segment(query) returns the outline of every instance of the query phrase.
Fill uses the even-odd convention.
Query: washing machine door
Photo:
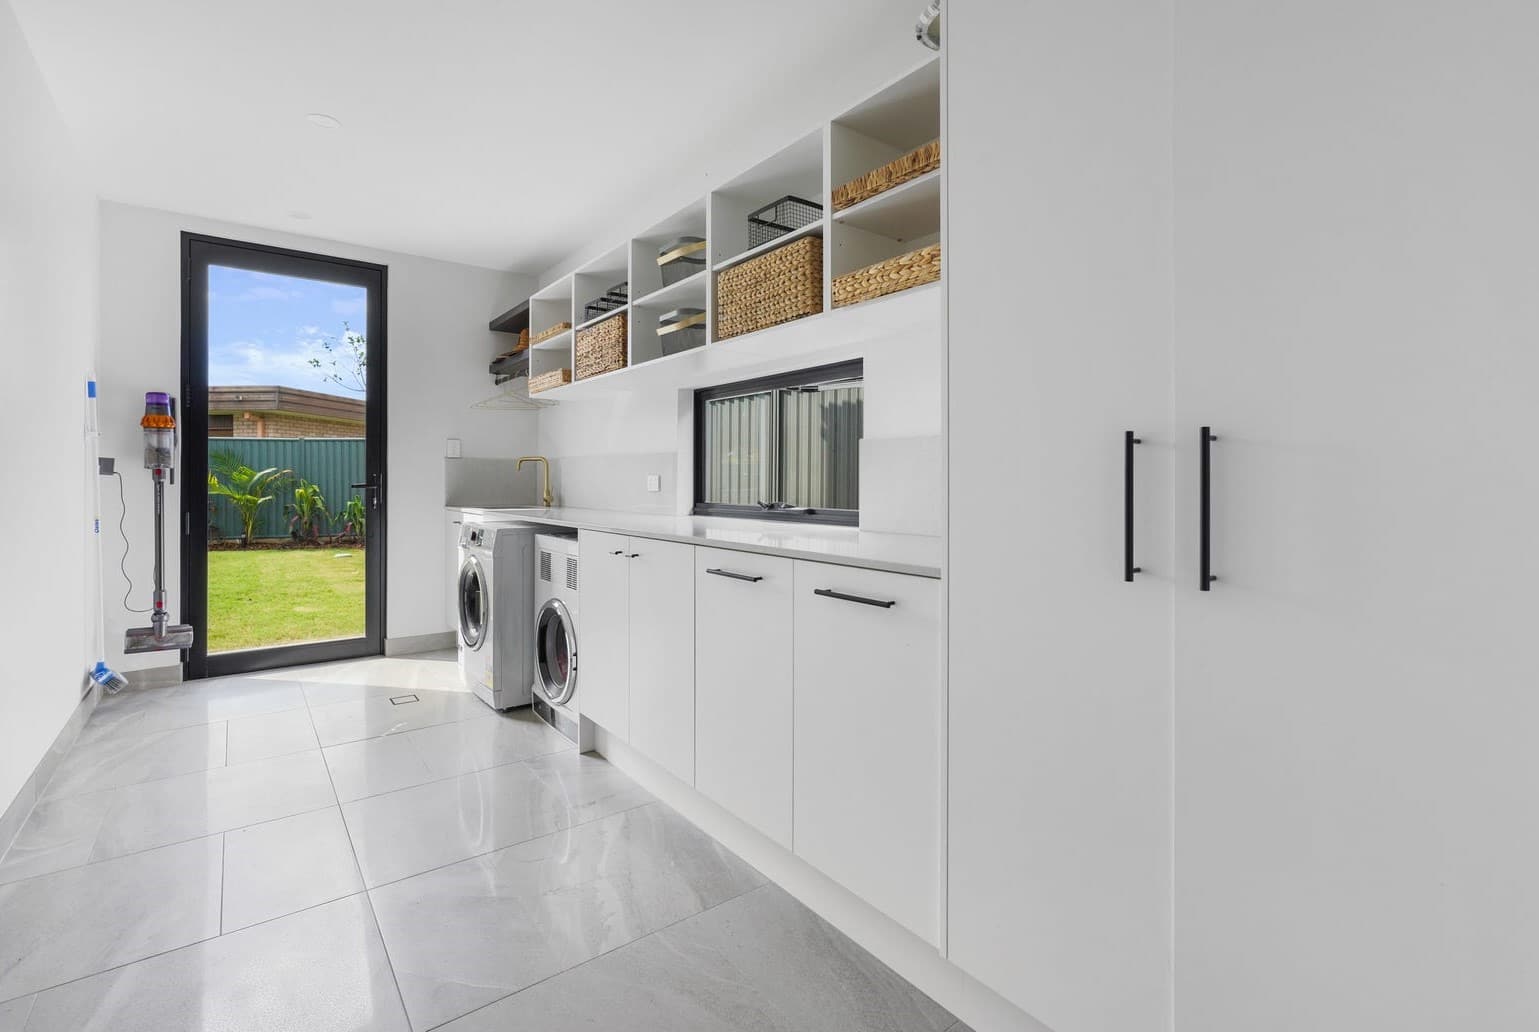
[[[538,613],[536,624],[536,688],[550,703],[565,704],[571,699],[575,691],[577,671],[577,645],[574,627],[567,609],[561,601],[551,598],[545,602]]]
[[[476,556],[470,555],[463,560],[458,580],[458,593],[459,634],[465,646],[473,650],[479,649],[488,636],[491,619],[490,607],[491,597],[482,563]]]

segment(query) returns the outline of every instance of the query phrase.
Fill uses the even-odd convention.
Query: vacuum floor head
[[[124,654],[133,654],[162,651],[187,649],[192,647],[194,640],[194,631],[190,625],[166,625],[162,633],[158,634],[155,627],[129,628],[125,634]]]

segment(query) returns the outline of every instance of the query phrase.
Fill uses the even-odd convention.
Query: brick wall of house
[[[365,436],[364,424],[354,421],[326,419],[283,412],[267,412],[235,413],[233,436],[265,438],[359,438]]]

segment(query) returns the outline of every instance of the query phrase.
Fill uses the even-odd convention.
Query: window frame
[[[864,386],[864,362],[857,359],[697,389],[693,401],[694,478],[692,514],[698,516],[724,517],[857,527],[859,523],[860,509],[822,509],[806,512],[767,510],[757,506],[709,502],[703,499],[706,477],[705,408],[710,401],[737,396],[856,380]]]

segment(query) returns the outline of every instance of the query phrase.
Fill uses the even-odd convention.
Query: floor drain
[[[405,694],[407,695],[396,696],[390,698],[391,703],[395,705],[414,703],[419,701],[419,697],[415,694]]]

